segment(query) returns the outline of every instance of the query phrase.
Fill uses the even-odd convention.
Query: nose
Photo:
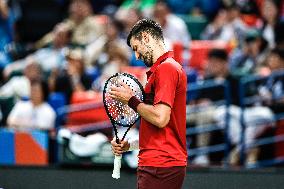
[[[136,61],[137,60],[139,60],[139,56],[138,52],[135,52]]]

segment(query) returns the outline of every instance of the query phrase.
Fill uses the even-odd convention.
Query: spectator
[[[242,110],[239,106],[239,100],[238,91],[239,83],[238,79],[231,75],[229,71],[228,58],[227,54],[225,50],[214,49],[208,53],[208,61],[207,75],[204,79],[210,79],[218,83],[227,81],[228,83],[231,99],[228,109],[225,105],[220,105],[213,103],[225,99],[224,87],[216,87],[202,90],[199,99],[198,106],[201,107],[201,112],[190,116],[194,119],[198,127],[205,127],[208,125],[216,123],[221,128],[225,128],[227,112],[229,116],[229,123],[228,134],[229,140],[233,147],[229,157],[230,164],[234,165],[238,165],[240,160],[239,158],[241,141],[240,139],[242,127],[240,123]],[[258,138],[269,128],[273,125],[273,113],[269,108],[257,105],[259,106],[246,107],[244,110],[245,136],[245,142],[246,146],[253,144],[257,138]],[[256,148],[250,148],[246,151],[247,157],[245,161],[247,164],[256,162],[259,156],[260,148],[254,147]],[[197,145],[200,147],[208,145],[211,137],[215,137],[205,133],[197,136]],[[201,156],[194,159],[194,163],[208,163],[208,157]],[[257,128],[253,126],[258,125]]]
[[[219,40],[223,41],[228,42],[232,39],[231,37],[233,36],[233,32],[231,29],[231,28],[226,27],[228,14],[227,10],[223,9],[220,9],[216,14],[213,19],[213,20],[210,24],[206,26],[205,30],[201,33],[201,39],[204,40]]]
[[[24,70],[24,75],[20,76],[15,76],[13,77],[6,83],[0,88],[0,97],[15,97],[19,99],[28,98],[30,97],[30,83],[33,81],[39,80],[42,76],[42,71],[40,65],[31,57],[30,57],[26,59],[27,63],[27,64]]]
[[[183,47],[188,47],[190,44],[191,38],[186,25],[184,21],[171,12],[166,2],[162,1],[157,1],[156,6],[155,4],[153,14],[154,20],[155,20],[162,26],[166,45],[170,48],[174,42],[180,42],[185,46]]]
[[[96,39],[104,33],[104,28],[102,24],[98,22],[98,20],[92,14],[92,8],[90,3],[89,0],[72,0],[70,5],[69,8],[69,16],[66,20],[62,21],[72,30],[71,42],[75,45],[84,46],[90,43]],[[36,43],[36,48],[40,48],[46,45],[52,41],[54,37],[54,33],[48,33],[40,40]]]
[[[4,48],[8,43],[12,42],[13,34],[13,23],[11,13],[7,4],[7,1],[5,0],[0,0],[0,71],[10,62],[10,58],[6,52],[5,54]]]
[[[90,44],[86,46],[85,52],[86,60],[86,64],[88,67],[93,66],[98,67],[102,67],[105,62],[107,62],[103,59],[107,58],[105,52],[110,43],[116,42],[119,46],[127,51],[129,48],[126,44],[122,36],[123,28],[123,26],[121,22],[115,19],[109,18],[108,21],[106,28],[106,33]]]
[[[205,81],[213,80],[216,84],[221,83],[228,81],[230,88],[232,99],[232,104],[238,104],[238,80],[231,75],[229,71],[228,62],[228,56],[226,51],[222,49],[212,49],[208,54],[208,65],[205,77]],[[195,113],[191,114],[189,120],[195,123],[197,127],[202,128],[215,123],[214,117],[216,110],[218,106],[213,103],[223,100],[228,100],[225,96],[224,87],[218,86],[219,87],[207,88],[203,89],[200,93],[194,106],[189,109],[197,109],[195,108],[202,110]],[[211,134],[207,132],[197,135],[197,147],[204,147],[209,145]],[[209,165],[209,157],[205,155],[196,156],[192,163],[198,164]]]
[[[143,16],[140,10],[134,7],[133,8],[129,8],[124,10],[120,12],[119,11],[116,13],[115,18],[123,24],[124,30],[123,29],[124,36],[126,39],[127,33],[129,33],[132,27],[137,21],[143,17]]]
[[[231,5],[227,7],[228,19],[228,21],[225,27],[231,28],[229,29],[232,31],[233,31],[230,42],[236,43],[235,46],[239,45],[240,46],[242,44],[237,44],[243,42],[248,29],[247,27],[241,18],[241,9],[236,3],[232,3]]]
[[[239,6],[235,3],[232,3],[219,10],[213,20],[205,29],[201,35],[202,40],[219,40],[230,43],[233,47],[240,45],[239,43],[241,43],[244,39],[246,32],[247,28],[244,22],[242,21],[241,16],[241,11]]]
[[[65,68],[63,69],[54,69],[51,74],[49,78],[49,82],[50,88],[53,91],[58,92],[62,92],[66,95],[67,102],[70,102],[73,92],[78,91],[83,91],[88,90],[91,88],[92,80],[91,76],[89,76],[86,72],[85,68],[83,50],[81,49],[69,49],[66,53],[67,64]]]
[[[266,105],[270,107],[274,113],[282,113],[284,110],[284,97],[283,99],[284,93],[284,76],[279,76],[281,77],[269,77],[265,85],[259,87],[259,93],[261,97],[262,97],[265,104]],[[282,49],[273,49],[270,53],[267,60],[267,64],[272,73],[276,73],[279,72],[284,73],[284,50]]]
[[[235,49],[230,58],[230,68],[231,72],[233,75],[241,77],[250,74],[256,74],[259,67],[263,65],[269,50],[267,41],[265,40],[257,30],[249,30],[246,35],[244,44],[239,48]]]
[[[213,79],[216,81],[227,81],[230,88],[231,104],[228,109],[223,105],[217,106],[211,114],[207,114],[205,121],[209,119],[210,115],[212,115],[212,123],[216,122],[221,128],[225,128],[225,119],[228,113],[230,117],[229,122],[228,134],[230,143],[234,146],[230,153],[229,160],[230,164],[234,165],[238,165],[240,161],[241,129],[242,128],[240,120],[241,120],[241,112],[243,111],[244,115],[245,132],[245,145],[249,146],[254,143],[256,139],[263,135],[266,131],[268,129],[274,124],[273,119],[273,112],[268,108],[264,106],[258,105],[250,105],[253,107],[247,107],[242,111],[239,106],[240,105],[239,101],[238,90],[239,84],[238,79],[230,74],[228,67],[228,61],[225,50],[212,50],[209,54],[209,64],[208,68],[209,78]],[[255,147],[253,148],[248,148],[246,151],[247,156],[245,162],[247,164],[255,163],[259,157],[260,147]],[[224,98],[224,93],[222,94],[219,89],[203,92],[203,94],[211,94],[206,97],[215,101],[218,99]]]
[[[29,129],[33,129],[50,130],[54,128],[55,120],[55,113],[51,106],[46,103],[48,96],[48,87],[47,83],[42,80],[31,81],[31,93],[30,100],[26,101],[20,101],[16,103],[16,104],[10,113],[7,120],[8,126],[11,128],[22,130]]]
[[[277,49],[273,49],[270,53],[268,57],[267,62],[268,66],[272,72],[279,71],[284,71],[284,49],[280,49],[276,48]]]
[[[120,47],[118,42],[117,44],[114,40],[114,42],[108,44],[108,45],[105,52],[106,57],[108,57],[106,61],[107,61],[104,65],[102,69],[102,73],[100,77],[94,82],[94,89],[101,91],[103,90],[103,86],[105,82],[109,77],[118,72],[121,72],[123,67],[128,66],[129,64],[129,55],[127,49],[121,48],[121,45]]]
[[[132,7],[134,8],[122,9],[122,10],[117,12],[116,17],[123,25],[124,29],[123,30],[123,37],[127,35],[128,34],[135,23],[142,18],[142,14],[140,10],[136,8]],[[131,54],[130,65],[133,66],[143,66],[144,68],[145,64],[141,60],[137,60],[133,51],[131,51],[132,55]]]
[[[277,0],[264,0],[263,4],[262,5],[262,11],[261,11],[264,22],[264,24],[262,28],[263,38],[268,41],[269,47],[270,48],[274,48],[276,44],[275,41],[275,28],[278,23],[280,20],[280,15],[281,1]]]
[[[70,36],[71,32],[67,25],[62,23],[56,25],[53,31],[54,38],[53,39],[52,44],[48,47],[37,50],[37,51],[30,55],[42,68],[44,72],[50,72],[52,69],[62,67],[64,62],[64,52],[70,41]],[[12,72],[18,71],[22,71],[27,64],[28,60],[27,58],[19,60],[18,60],[12,63],[5,68],[4,73],[6,78],[8,78]]]

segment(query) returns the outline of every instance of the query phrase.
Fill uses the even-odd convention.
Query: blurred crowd
[[[52,9],[41,12],[30,10],[26,7],[39,6],[38,1],[28,0],[0,0],[0,93],[1,109],[0,113],[1,126],[23,130],[28,128],[33,129],[51,130],[55,129],[56,109],[60,105],[49,102],[51,95],[55,93],[62,94],[63,98],[61,105],[69,105],[74,103],[74,96],[79,93],[92,92],[100,94],[106,79],[117,72],[129,71],[135,75],[137,67],[141,71],[139,81],[145,82],[144,72],[146,68],[142,61],[136,60],[131,48],[126,45],[126,38],[132,26],[140,19],[144,17],[149,17],[160,23],[164,32],[165,42],[168,49],[174,49],[175,44],[180,44],[183,50],[181,62],[188,73],[188,80],[189,84],[210,80],[214,80],[218,82],[226,81],[230,83],[232,99],[230,109],[232,115],[239,119],[239,112],[238,83],[240,79],[251,75],[268,76],[275,72],[284,71],[284,2],[280,0],[48,0]],[[252,109],[248,109],[247,117],[260,117],[260,119],[273,120],[273,114],[284,111],[284,78],[262,85],[257,92],[261,96],[266,99],[261,105],[252,105]],[[198,127],[208,123],[216,122],[221,125],[224,108],[212,105],[212,101],[224,99],[224,95],[219,94],[220,90],[206,91],[196,99],[189,102],[190,108],[199,105],[206,105],[206,110],[201,114],[191,114],[188,118],[188,122]],[[190,50],[199,41],[217,41],[226,44],[224,48],[211,48],[202,61],[206,61],[202,68],[196,68],[190,64]],[[239,126],[230,130],[230,141],[235,148],[232,150],[230,162],[235,165],[239,162],[237,155],[239,151],[238,143],[240,139],[235,133]],[[252,141],[273,124],[269,123],[257,130],[249,131],[247,141]],[[201,147],[209,144],[211,136],[207,133],[197,136],[197,146]],[[259,150],[253,149],[248,156],[248,161],[256,161]],[[209,164],[208,156],[195,157],[195,162]],[[189,20],[199,21],[205,25],[200,29],[200,24],[189,28]],[[41,16],[45,25],[36,24],[37,16],[45,14],[50,16]],[[283,97],[273,101],[274,96]],[[54,19],[49,22],[43,19]],[[101,101],[100,95],[97,101]]]

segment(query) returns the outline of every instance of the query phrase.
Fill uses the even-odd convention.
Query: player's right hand
[[[128,151],[130,147],[130,143],[129,145],[128,141],[120,141],[120,144],[118,144],[116,143],[116,139],[114,138],[111,142],[112,147],[112,151],[114,155],[118,155],[116,156],[122,155],[122,153]]]

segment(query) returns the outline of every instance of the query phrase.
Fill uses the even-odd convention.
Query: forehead
[[[211,62],[213,62],[216,63],[214,62],[219,63],[225,61],[221,59],[216,57],[208,57],[208,60]]]
[[[130,40],[130,44],[132,48],[135,46],[136,46],[140,44],[140,40],[134,37],[133,36]]]
[[[280,56],[279,55],[275,53],[271,53],[269,56],[269,58],[278,59],[280,59]]]

